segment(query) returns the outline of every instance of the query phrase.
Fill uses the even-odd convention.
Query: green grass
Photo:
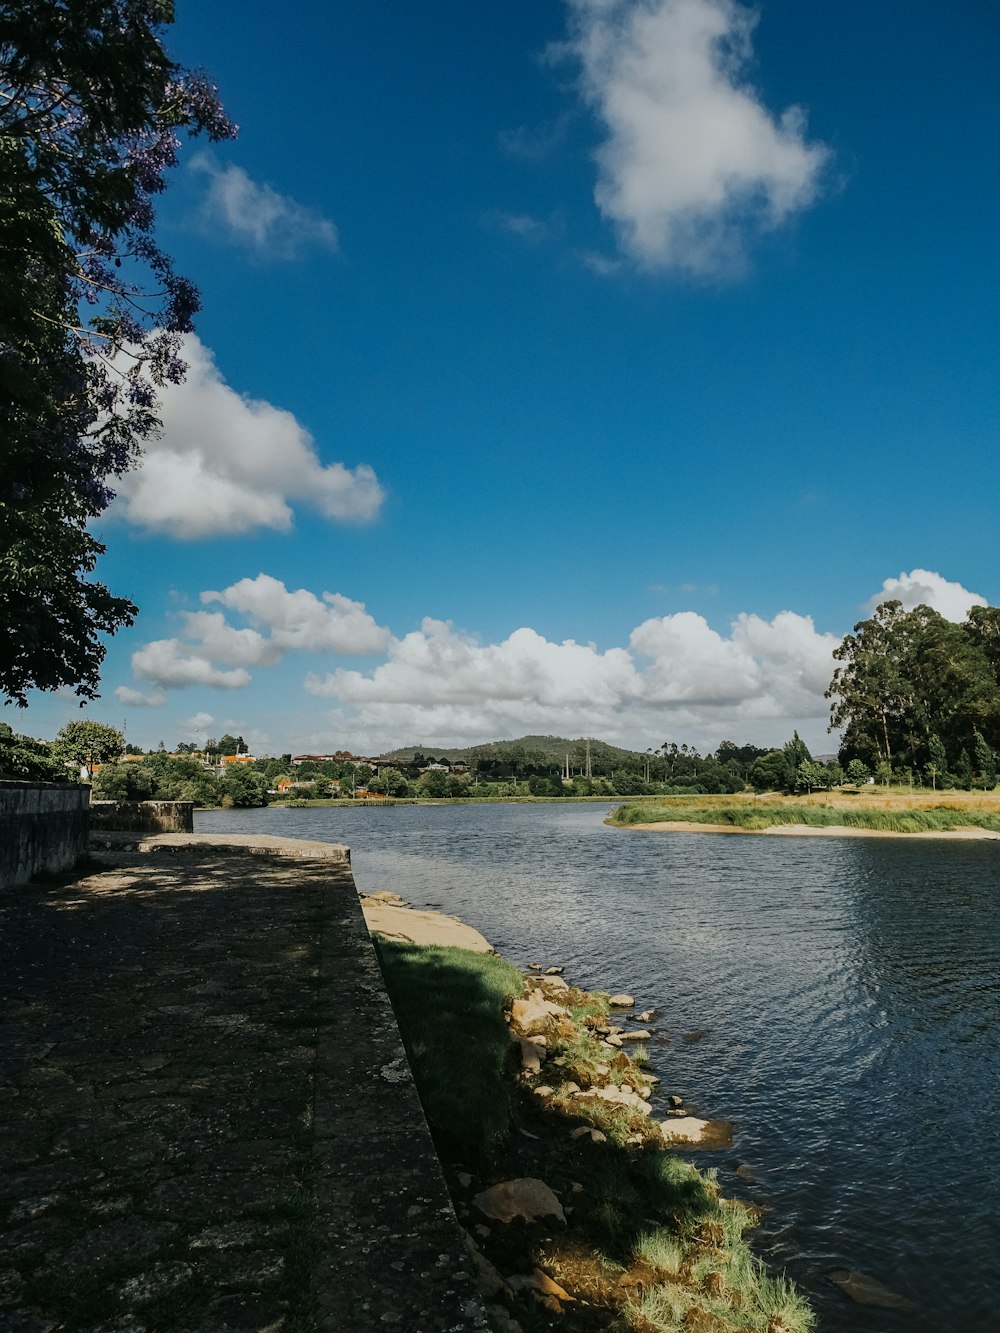
[[[503,1073],[513,1050],[503,1013],[513,999],[523,994],[523,979],[518,970],[501,958],[452,947],[417,947],[376,936],[376,945],[386,982],[432,1133],[474,1154],[489,1154],[509,1133],[511,1118],[510,1086]]]
[[[611,1066],[606,1081],[642,1086],[641,1072],[581,1025],[584,1018],[608,1016],[607,997],[570,989],[564,1000],[579,1027],[575,1036],[550,1041],[549,1058],[539,1079],[555,1085],[554,1096],[541,1101],[513,1076],[517,1062],[503,1013],[525,988],[523,975],[500,958],[452,948],[420,947],[376,937],[378,952],[426,1114],[442,1156],[452,1164],[480,1162],[484,1178],[500,1173],[542,1175],[561,1198],[575,1198],[565,1252],[571,1266],[589,1254],[589,1281],[605,1288],[597,1303],[615,1321],[606,1327],[685,1332],[703,1326],[724,1333],[809,1333],[815,1322],[807,1303],[783,1277],[773,1277],[749,1249],[745,1236],[755,1223],[755,1213],[741,1202],[721,1198],[714,1172],[701,1172],[688,1160],[664,1147],[654,1120],[619,1105],[561,1095],[561,1086],[570,1079],[589,1086],[597,1066]],[[544,1254],[512,1255],[512,1237],[496,1237],[502,1271],[519,1271],[532,1263],[557,1264],[550,1236]],[[568,1131],[582,1122],[604,1130],[606,1141],[572,1140]],[[537,1328],[534,1306],[516,1302],[512,1312],[525,1327]],[[620,1286],[618,1276],[632,1269],[644,1274],[641,1287]],[[591,1327],[572,1318],[583,1307],[567,1306],[563,1327]],[[510,1132],[515,1125],[527,1130],[527,1138]]]
[[[722,825],[748,831],[757,831],[781,825],[803,825],[820,828],[836,826],[904,833],[945,832],[961,827],[975,826],[1000,833],[1000,816],[970,807],[960,809],[944,806],[921,809],[890,809],[866,807],[843,808],[805,804],[797,805],[773,801],[724,804],[679,803],[670,807],[628,804],[618,808],[608,821],[622,826],[671,821]]]

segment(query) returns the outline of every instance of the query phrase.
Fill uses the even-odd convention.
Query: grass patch
[[[512,1049],[504,1012],[523,991],[522,975],[502,958],[452,947],[418,947],[376,936],[376,947],[427,1118],[435,1137],[481,1157],[496,1149],[509,1132],[511,1123],[511,1087],[504,1074]]]
[[[746,1234],[756,1223],[755,1213],[740,1201],[723,1199],[714,1172],[703,1172],[665,1146],[657,1123],[638,1108],[584,1094],[625,1085],[642,1093],[649,1083],[630,1051],[609,1049],[597,1028],[608,1029],[608,997],[571,989],[547,989],[544,977],[527,977],[528,989],[540,987],[570,1014],[575,1031],[549,1035],[540,1073],[521,1073],[504,1011],[525,992],[525,977],[500,958],[451,948],[424,948],[376,938],[379,955],[422,1100],[463,1224],[471,1230],[478,1219],[471,1196],[497,1181],[525,1176],[543,1178],[567,1209],[567,1226],[545,1221],[491,1227],[477,1238],[484,1255],[502,1275],[525,1274],[538,1266],[577,1299],[552,1312],[524,1293],[507,1290],[499,1296],[525,1330],[558,1329],[565,1333],[711,1329],[715,1333],[809,1333],[815,1322],[808,1304],[783,1277],[772,1276],[747,1246]],[[605,1138],[575,1134],[581,1128],[599,1129]]]
[[[740,800],[713,802],[691,801],[654,805],[629,803],[618,808],[609,818],[608,823],[624,826],[663,822],[682,822],[719,825],[749,831],[760,831],[770,827],[794,825],[822,828],[837,826],[900,833],[945,832],[972,826],[1000,833],[1000,809],[977,805],[952,803],[923,806],[912,803],[892,805],[862,806],[817,803],[790,798],[785,800]]]

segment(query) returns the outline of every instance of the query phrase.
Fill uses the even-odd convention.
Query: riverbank
[[[786,836],[884,837],[971,839],[1000,839],[1000,805],[994,793],[968,793],[928,794],[925,798],[908,794],[885,794],[874,800],[866,795],[863,805],[856,794],[826,793],[810,797],[750,796],[683,798],[638,804],[630,801],[615,810],[606,822],[614,827],[673,832],[747,833]]]
[[[783,1277],[770,1276],[744,1239],[758,1219],[750,1206],[722,1197],[713,1173],[701,1173],[667,1145],[730,1146],[731,1127],[687,1115],[679,1097],[659,1094],[644,1050],[656,1012],[638,1012],[634,997],[584,991],[567,982],[558,966],[521,973],[501,958],[453,946],[457,921],[431,912],[411,912],[390,894],[363,899],[415,1077],[495,1329],[500,1333],[557,1328],[569,1333],[628,1328],[643,1333],[709,1328],[716,1332],[803,1333],[815,1325],[808,1304]],[[378,933],[388,913],[395,940]],[[421,935],[423,945],[403,942]]]

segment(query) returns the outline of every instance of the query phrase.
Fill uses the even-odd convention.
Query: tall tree
[[[28,690],[71,687],[84,698],[95,698],[105,647],[99,638],[133,622],[135,607],[89,578],[104,547],[87,526],[113,499],[112,481],[136,461],[142,441],[157,427],[156,390],[183,377],[179,337],[191,329],[199,297],[155,242],[153,198],[164,188],[164,172],[176,162],[179,130],[220,139],[236,133],[204,76],[186,72],[168,58],[162,33],[173,18],[172,0],[5,0],[0,9],[0,450],[0,694],[24,706]]]

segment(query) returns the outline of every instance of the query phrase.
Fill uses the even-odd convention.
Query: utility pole
[[[590,740],[586,739],[586,750],[585,775],[588,779],[592,777],[592,765]]]

